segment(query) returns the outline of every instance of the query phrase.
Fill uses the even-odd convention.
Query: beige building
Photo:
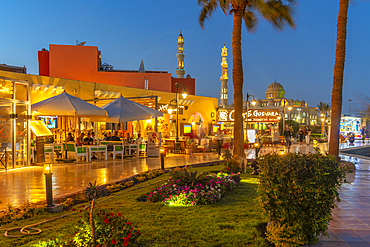
[[[250,103],[253,98],[249,98],[249,101],[244,101],[244,107],[246,108],[248,103],[248,108],[252,110],[255,109],[278,109],[281,116],[285,115],[285,120],[293,120],[297,122],[301,125],[318,125],[318,107],[308,107],[305,100],[294,100],[291,98],[289,99],[285,98],[285,91],[282,85],[275,80],[275,82],[271,83],[267,88],[265,92],[266,96],[266,99],[255,99],[257,104],[253,107]],[[289,106],[291,106],[291,110],[288,109]]]
[[[146,106],[154,108],[157,102],[158,110],[163,111],[164,116],[158,119],[158,131],[163,132],[164,137],[174,137],[176,129],[176,111],[169,115],[167,109],[170,105],[175,106],[173,102],[176,97],[176,93],[141,89],[82,81],[36,75],[15,73],[0,70],[0,76],[30,82],[31,92],[31,104],[33,104],[57,95],[65,91],[70,94],[100,107],[107,104],[117,98],[121,95],[126,98],[137,97],[133,100]],[[209,133],[209,128],[211,124],[216,122],[216,115],[218,104],[218,98],[199,96],[189,94],[185,100],[179,99],[179,134],[181,137],[182,126],[185,124],[191,125],[193,130],[196,134],[205,134]],[[129,125],[131,134],[135,135],[136,133],[140,132],[144,135],[149,131],[155,131],[155,119],[144,121],[136,121],[133,125]]]

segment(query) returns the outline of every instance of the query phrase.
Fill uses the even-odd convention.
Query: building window
[[[148,90],[148,79],[145,79],[145,82],[144,89]]]

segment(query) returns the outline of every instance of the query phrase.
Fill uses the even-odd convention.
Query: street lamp
[[[178,147],[180,146],[179,143],[178,127],[179,129],[178,118],[179,107],[178,105],[179,101],[178,94],[179,89],[179,85],[182,85],[184,89],[181,94],[183,99],[185,99],[186,98],[188,93],[187,92],[185,88],[185,85],[177,82],[175,83],[176,87],[176,97],[174,101],[175,101],[176,105],[176,136],[175,147],[175,151],[177,151],[181,148]],[[173,108],[170,106],[169,105],[168,112],[170,115],[173,111]]]
[[[247,93],[247,99],[246,97],[247,101],[246,103],[247,113],[246,122],[247,130],[249,126],[248,125],[249,109],[249,97],[253,97],[253,100],[251,102],[252,106],[255,106],[256,104],[256,102],[254,96]]]
[[[321,123],[322,121],[321,131],[322,137],[324,137],[325,123],[325,116],[322,112],[321,115]]]
[[[282,103],[283,103],[283,124],[282,129],[283,133],[282,134],[284,133],[285,127],[285,107],[287,106],[288,102],[284,99]],[[288,110],[290,111],[294,108],[292,106],[288,106]],[[290,112],[289,115],[290,117]]]

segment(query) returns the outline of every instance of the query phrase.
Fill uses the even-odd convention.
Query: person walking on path
[[[291,142],[290,138],[291,140],[291,132],[288,124],[287,124],[284,131],[285,145],[287,152],[291,151],[290,150]]]
[[[311,130],[310,129],[308,125],[307,125],[305,130],[306,132],[306,138],[305,136],[306,140],[307,145],[311,144],[310,143]]]
[[[301,146],[303,141],[304,135],[304,130],[303,132],[302,128],[300,128],[298,134],[298,138],[300,146]]]

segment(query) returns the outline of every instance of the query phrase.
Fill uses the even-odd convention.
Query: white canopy
[[[107,111],[109,118],[105,121],[115,123],[149,119],[163,116],[163,113],[135,102],[127,99],[121,96],[120,97],[106,105],[101,108]]]
[[[66,116],[106,116],[107,114],[106,110],[102,109],[87,102],[79,98],[73,96],[64,92],[61,94],[53,97],[34,104],[31,107],[32,111],[32,115],[45,115]]]

